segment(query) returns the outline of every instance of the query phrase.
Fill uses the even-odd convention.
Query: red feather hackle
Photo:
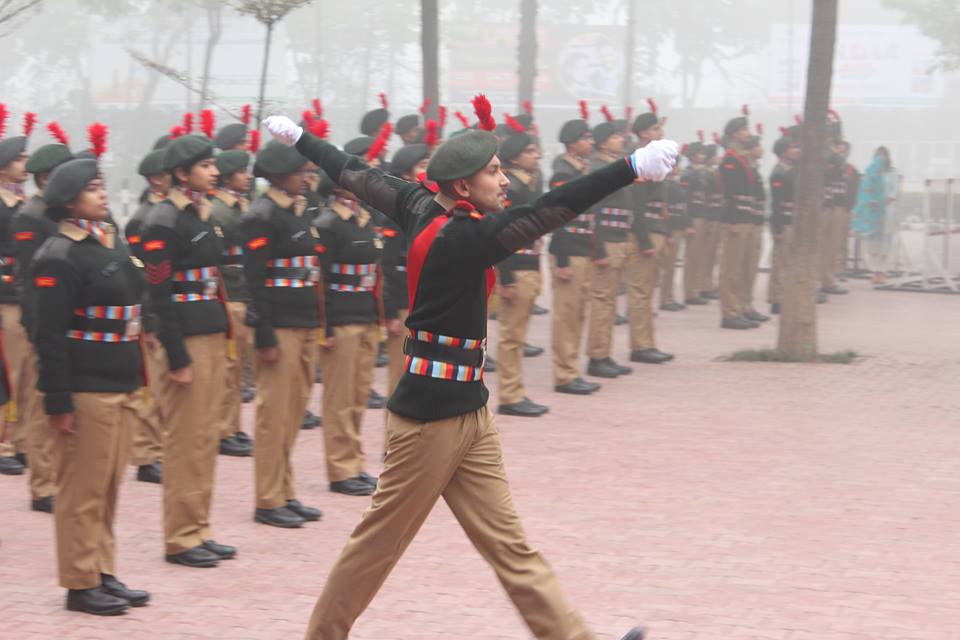
[[[321,118],[319,119],[312,119],[309,123],[308,129],[312,134],[321,139],[325,139],[329,136],[330,130],[329,122],[325,119]]]
[[[434,147],[440,142],[440,127],[437,121],[430,119],[425,122],[424,144],[431,149]]]
[[[248,152],[255,154],[260,150],[261,136],[260,131],[253,129],[249,131]]]
[[[2,139],[6,128],[6,123],[9,115],[9,111],[4,103],[0,103],[0,139]]]
[[[749,117],[750,113],[749,106],[748,104],[743,104],[741,108],[741,112],[744,117]]]
[[[467,117],[460,111],[456,111],[455,116],[462,124],[464,128],[470,128],[470,123]]]
[[[443,129],[447,123],[448,111],[446,106],[440,105],[438,108],[438,120],[439,128]]]
[[[32,112],[27,112],[24,114],[23,127],[23,135],[29,138],[37,122],[37,115]]]
[[[526,100],[522,101],[522,110],[529,115],[533,115],[533,105],[531,100]]]
[[[837,111],[833,109],[829,109],[827,113],[829,118],[833,122],[840,122],[841,119]]]
[[[803,117],[799,114],[794,115],[794,120],[797,125],[802,125],[803,123]]]
[[[315,119],[314,112],[308,109],[302,112],[301,117],[304,123],[308,129]]]
[[[169,133],[171,140],[175,139],[184,135],[185,135],[184,129],[181,125],[177,125],[172,127]]]
[[[383,109],[388,109],[388,102],[387,95],[382,92],[378,94],[378,96],[380,101]]]
[[[241,122],[246,126],[248,126],[251,120],[251,104],[244,104],[241,109]]]
[[[318,117],[323,117],[323,107],[322,103],[319,98],[314,98],[311,102],[314,114]]]
[[[99,158],[107,151],[107,140],[108,130],[107,126],[101,123],[93,123],[88,128],[88,139],[91,145],[91,149],[95,157]]]
[[[420,107],[419,106],[419,111],[422,115],[426,115],[431,103],[431,99],[429,97],[425,97]]]
[[[506,124],[514,131],[518,133],[522,133],[526,131],[523,125],[510,115],[504,112],[504,119]]]
[[[787,136],[788,132],[788,128],[783,126],[779,126],[778,128],[780,132],[781,136]]]
[[[586,100],[579,100],[579,107],[581,119],[585,121],[589,121],[589,111],[588,104]]]
[[[496,122],[492,115],[492,106],[485,94],[477,94],[472,101],[475,113],[479,121],[479,128],[488,131],[493,131],[496,127]]]
[[[185,134],[192,134],[193,130],[193,114],[189,112],[183,115],[182,126]]]
[[[764,127],[762,123],[758,122],[755,126],[756,132],[758,136],[762,136],[764,133]]]
[[[69,146],[69,138],[58,123],[56,121],[52,121],[47,124],[47,129],[53,138],[54,138],[60,143],[66,146]]]
[[[658,113],[658,108],[656,103],[653,98],[648,97],[646,99],[650,112],[656,114]]]
[[[200,113],[200,126],[201,130],[208,138],[213,139],[215,132],[215,127],[216,119],[214,111],[211,109],[203,109]]]
[[[606,104],[601,107],[601,112],[605,118],[607,122],[612,122],[616,119]]]
[[[383,124],[377,137],[371,145],[367,152],[366,157],[367,163],[379,157],[386,151],[388,142],[393,131],[393,125],[388,122]]]

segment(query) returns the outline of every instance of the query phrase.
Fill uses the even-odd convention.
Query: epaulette
[[[36,252],[34,259],[35,264],[42,260],[67,260],[69,251],[73,245],[73,241],[66,237],[61,235],[56,235],[47,239]]]
[[[144,223],[144,227],[155,226],[160,226],[174,229],[178,220],[179,212],[173,204],[166,200],[156,204],[146,217]]]

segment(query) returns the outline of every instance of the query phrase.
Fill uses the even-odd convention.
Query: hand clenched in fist
[[[263,123],[266,128],[275,139],[288,146],[293,146],[300,138],[304,130],[289,118],[285,116],[280,116],[274,115],[266,118]]]
[[[658,140],[651,142],[646,146],[635,151],[628,159],[637,177],[646,180],[658,182],[664,180],[676,165],[679,153],[679,148],[676,142],[669,140]]]

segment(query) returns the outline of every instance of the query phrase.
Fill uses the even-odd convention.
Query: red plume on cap
[[[329,122],[325,119],[319,118],[321,119],[312,119],[309,121],[308,128],[310,132],[318,138],[325,139],[329,136],[330,127],[329,126]]]
[[[200,126],[201,130],[207,137],[212,139],[214,137],[215,129],[215,122],[216,120],[215,115],[212,109],[203,109],[200,113]]]
[[[193,113],[187,113],[183,115],[182,126],[185,134],[191,134],[193,131]]]
[[[88,138],[91,145],[91,149],[94,155],[99,158],[107,151],[107,138],[108,130],[107,126],[101,123],[93,123],[88,128]]]
[[[647,97],[646,101],[649,107],[651,113],[658,114],[658,108],[656,103],[654,99]]]
[[[388,109],[388,102],[387,95],[382,92],[378,94],[378,96],[381,103],[383,109]]]
[[[185,135],[184,129],[181,125],[177,125],[172,127],[169,133],[171,140],[175,139],[184,135]]]
[[[248,152],[255,154],[259,151],[261,140],[261,136],[260,131],[254,129],[249,131]]]
[[[580,115],[582,120],[587,121],[589,120],[589,111],[588,104],[586,100],[580,100],[579,105]]]
[[[714,143],[722,146],[722,141],[721,137],[718,132],[713,132],[712,137]]]
[[[5,104],[0,102],[0,139],[2,139],[6,128],[6,123],[9,113]]]
[[[314,98],[311,102],[313,109],[314,114],[318,117],[323,117],[323,106],[321,102],[318,98]]]
[[[529,115],[533,115],[533,106],[531,100],[524,100],[522,103],[522,107],[523,111]]]
[[[628,123],[632,121],[633,110],[634,111],[633,107],[628,105],[625,109],[625,118],[628,122]]]
[[[241,109],[241,122],[246,126],[248,126],[251,120],[251,104],[244,104]]]
[[[756,132],[758,136],[762,136],[764,132],[764,128],[763,124],[758,122],[755,126]]]
[[[802,125],[803,123],[803,119],[801,115],[797,113],[794,117],[794,120],[797,125]]]
[[[382,126],[378,135],[367,151],[366,156],[367,163],[379,157],[386,151],[388,142],[393,131],[393,127],[391,123],[387,122]]]
[[[51,135],[53,137],[60,143],[66,146],[69,146],[69,138],[58,123],[54,121],[52,121],[47,124],[47,129]]]
[[[741,112],[744,117],[749,117],[750,113],[749,106],[748,104],[743,104],[741,108]]]
[[[778,128],[780,132],[781,136],[787,136],[788,132],[789,131],[787,127],[779,126]]]
[[[23,135],[29,138],[37,122],[37,115],[32,112],[27,112],[24,114],[23,125]]]
[[[443,129],[445,126],[447,121],[448,113],[447,107],[440,105],[438,108],[438,124],[440,129]]]
[[[431,149],[439,144],[440,136],[440,127],[437,121],[430,119],[425,122],[424,144]]]
[[[475,113],[479,121],[479,128],[488,131],[493,131],[496,127],[496,122],[492,115],[492,106],[487,97],[483,94],[477,94],[472,101]]]
[[[303,111],[301,115],[302,119],[305,124],[307,129],[309,129],[311,124],[314,122],[314,112],[308,109]]]
[[[464,128],[470,128],[470,123],[466,116],[460,111],[456,111],[455,116],[462,124]]]
[[[613,122],[615,119],[612,113],[606,104],[601,107],[601,112],[604,116],[607,122]]]
[[[698,140],[702,143],[705,142],[705,135],[703,130],[702,129],[697,131],[697,136]]]
[[[833,122],[840,122],[841,119],[837,111],[833,110],[834,109],[829,109],[827,113],[829,118]]]
[[[419,112],[424,115],[426,114],[429,108],[431,103],[431,99],[429,97],[425,97],[420,107],[419,108]]]
[[[504,115],[505,123],[514,131],[518,133],[522,133],[526,130],[521,123],[511,116],[506,113]]]

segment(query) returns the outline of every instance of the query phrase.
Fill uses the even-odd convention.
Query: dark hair
[[[889,170],[893,168],[891,155],[889,149],[885,146],[880,146],[875,150],[874,157],[881,155],[885,156],[886,161],[886,165],[885,169]]]

